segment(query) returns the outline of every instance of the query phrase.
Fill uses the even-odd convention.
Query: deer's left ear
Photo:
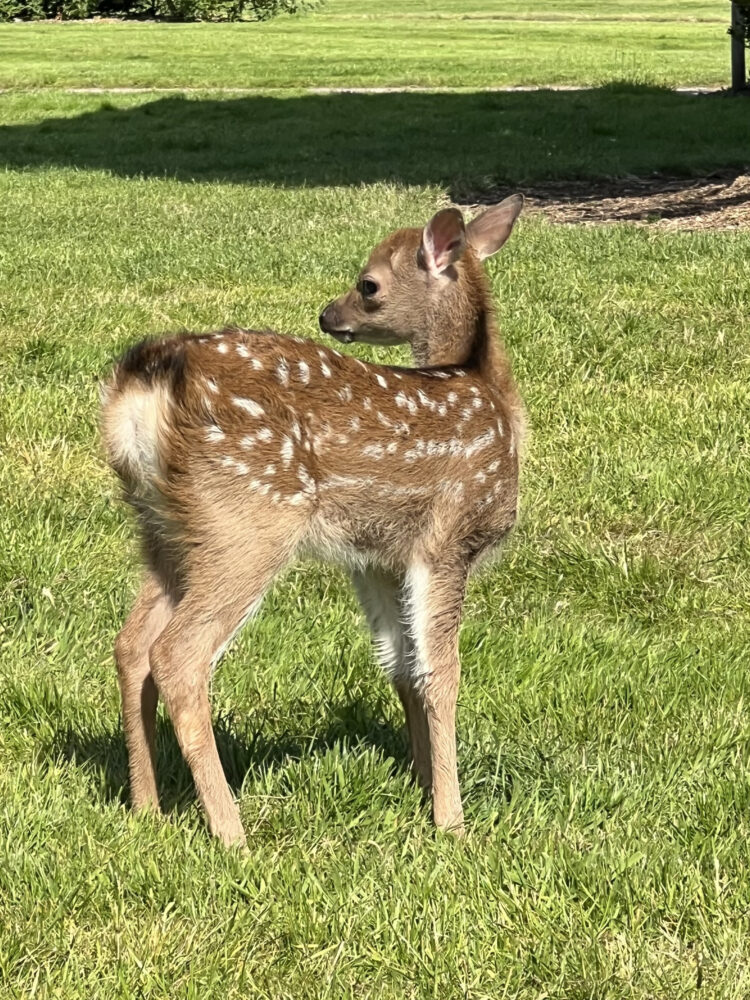
[[[514,225],[523,207],[524,197],[520,194],[514,194],[497,205],[490,208],[470,222],[466,229],[466,236],[469,243],[478,255],[481,261],[499,251],[511,234]]]
[[[466,232],[463,216],[457,208],[447,208],[437,213],[423,229],[420,251],[421,261],[432,276],[437,277],[460,258],[466,246]]]

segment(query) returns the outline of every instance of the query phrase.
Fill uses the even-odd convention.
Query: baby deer
[[[459,677],[458,634],[467,577],[477,560],[507,534],[516,520],[519,452],[524,424],[522,404],[497,335],[489,286],[480,263],[506,243],[524,201],[516,194],[466,224],[458,209],[443,209],[422,229],[397,230],[374,249],[354,288],[324,309],[319,326],[342,342],[410,343],[417,368],[371,365],[315,343],[268,332],[237,330],[143,341],[123,356],[103,390],[102,429],[110,463],[121,478],[140,525],[146,569],[144,583],[115,646],[134,808],[158,807],[154,735],[158,695],[164,701],[213,833],[228,845],[245,843],[240,815],[223,773],[214,738],[208,692],[210,671],[232,636],[255,611],[274,576],[298,553],[340,561],[349,569],[381,659],[404,705],[416,777],[432,795],[434,820],[439,827],[461,832],[463,817],[456,765],[455,715]]]

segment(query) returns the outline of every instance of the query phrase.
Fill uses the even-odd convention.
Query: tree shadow
[[[170,177],[185,181],[220,181],[288,186],[356,185],[384,180],[409,185],[437,184],[448,187],[454,200],[467,200],[500,184],[527,184],[554,178],[624,177],[655,172],[686,176],[748,163],[750,131],[745,104],[720,95],[692,95],[655,87],[616,84],[585,91],[430,93],[315,94],[287,97],[257,95],[226,99],[144,95],[134,98],[70,97],[78,107],[94,108],[75,115],[0,127],[0,164],[15,169],[62,166],[105,171],[124,177],[147,176]]]
[[[238,793],[249,773],[296,763],[306,757],[325,754],[336,747],[372,747],[385,758],[393,758],[396,771],[408,770],[405,733],[373,715],[360,701],[333,707],[330,721],[325,731],[310,737],[284,732],[270,738],[260,730],[244,729],[233,716],[219,716],[213,720],[217,746],[228,785]],[[65,761],[88,772],[99,785],[104,801],[126,803],[128,799],[128,778],[127,755],[122,728],[93,732],[80,729],[70,724],[58,730],[50,744],[43,749],[43,755],[47,760]],[[193,781],[170,722],[160,714],[157,723],[157,766],[161,807],[166,812],[181,812],[190,807],[195,799]]]

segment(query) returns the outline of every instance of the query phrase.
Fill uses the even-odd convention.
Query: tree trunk
[[[740,4],[732,2],[731,56],[732,76],[732,93],[738,93],[746,89],[747,84],[743,11],[740,8]]]

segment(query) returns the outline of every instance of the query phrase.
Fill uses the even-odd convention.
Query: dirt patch
[[[719,172],[698,178],[650,177],[631,177],[620,180],[551,182],[522,188],[527,197],[527,211],[531,214],[542,214],[552,222],[562,224],[602,224],[626,221],[649,225],[668,230],[736,230],[750,228],[750,173],[736,170]],[[460,200],[474,206],[493,203],[504,197],[507,190]]]

